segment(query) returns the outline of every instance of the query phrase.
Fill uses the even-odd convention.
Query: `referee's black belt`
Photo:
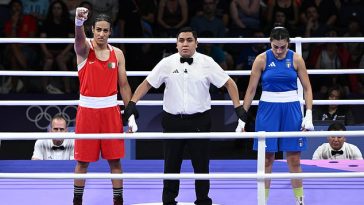
[[[208,113],[209,112],[211,111],[209,110],[206,111],[201,113],[189,114],[176,114],[176,115],[168,113],[169,112],[164,111],[164,113],[168,116],[173,118],[184,119],[188,119],[197,118],[202,116]]]

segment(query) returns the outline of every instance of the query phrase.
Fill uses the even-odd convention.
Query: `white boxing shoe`
[[[296,205],[304,205],[304,203],[303,196],[301,197],[296,197]]]

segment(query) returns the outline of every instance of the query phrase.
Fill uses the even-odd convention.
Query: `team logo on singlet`
[[[303,139],[304,138],[299,138],[298,143],[299,147],[303,147],[304,146]]]
[[[289,68],[290,68],[292,64],[289,58],[288,60],[287,58],[286,63],[286,67]]]
[[[114,62],[109,62],[108,64],[108,68],[111,69],[115,69],[116,67],[116,63]]]

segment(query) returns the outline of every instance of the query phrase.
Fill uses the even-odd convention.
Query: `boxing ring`
[[[0,182],[0,194],[1,204],[17,205],[22,204],[29,204],[46,205],[50,204],[59,205],[71,204],[73,193],[73,179],[24,179],[2,178]],[[315,179],[305,179],[304,184],[306,204],[313,205],[343,204],[358,205],[363,203],[364,178],[317,178]],[[210,194],[215,204],[226,205],[252,205],[257,204],[256,192],[257,188],[256,179],[212,179]],[[124,200],[126,205],[135,204],[146,204],[161,201],[162,187],[162,180],[154,179],[124,179]],[[0,161],[0,172],[19,173],[72,173],[75,165],[75,161]],[[327,173],[340,172],[350,173],[364,170],[364,163],[360,161],[341,161],[337,163],[330,163],[326,161],[320,161],[302,160],[302,166],[303,172],[319,172],[323,174]],[[87,182],[84,197],[86,205],[112,204],[112,193],[110,180],[104,179],[89,179]],[[256,160],[211,160],[211,173],[248,174],[256,172]],[[294,200],[289,179],[274,179],[272,183],[269,204],[276,205],[293,204]],[[125,173],[163,173],[163,160],[122,160]],[[182,202],[193,202],[195,197],[193,180],[185,179],[181,181],[180,193],[178,199]],[[100,161],[90,165],[90,173],[108,173],[108,166],[105,161]],[[273,173],[282,173],[287,172],[287,165],[285,161],[275,161]],[[190,161],[184,161],[181,172],[192,172]]]
[[[0,204],[35,204],[39,205],[52,204],[70,204],[73,197],[73,178],[87,178],[84,200],[84,204],[111,204],[112,195],[110,178],[124,178],[124,204],[160,204],[162,191],[162,179],[181,179],[180,196],[176,199],[181,202],[191,202],[195,200],[194,187],[194,179],[211,179],[211,186],[210,195],[215,204],[224,205],[265,204],[264,179],[272,178],[272,183],[268,205],[294,204],[294,198],[290,183],[290,178],[302,178],[305,192],[305,203],[310,205],[341,204],[360,205],[364,203],[364,160],[346,161],[321,161],[301,160],[303,173],[287,173],[288,168],[285,160],[277,160],[274,165],[272,174],[264,174],[265,138],[280,136],[285,137],[297,136],[308,137],[320,137],[334,135],[338,136],[342,135],[353,137],[364,136],[364,131],[356,131],[284,132],[261,132],[241,133],[229,132],[207,133],[168,133],[146,132],[115,134],[102,134],[48,133],[16,133],[4,132],[0,133],[0,140],[20,140],[62,138],[88,139],[93,138],[158,139],[198,138],[221,139],[251,138],[258,137],[258,160],[212,160],[210,164],[210,174],[193,174],[193,170],[189,161],[184,161],[181,174],[163,174],[163,160],[122,160],[124,174],[108,174],[109,169],[106,161],[99,161],[90,165],[89,174],[72,174],[75,166],[75,161],[32,161],[28,160],[20,161],[4,160],[0,161]],[[0,75],[21,76],[77,76],[77,72],[46,71],[0,71]],[[301,53],[301,44],[313,42],[364,42],[364,38],[291,38],[292,42],[296,44],[296,52]],[[0,100],[0,106],[53,105],[77,105],[79,101],[36,101]],[[268,39],[251,38],[215,39],[208,39],[200,38],[199,43],[267,43]],[[0,43],[73,43],[73,39],[0,39]],[[175,39],[110,39],[110,43],[175,43]],[[308,74],[357,74],[364,73],[364,69],[347,69],[343,70],[308,70]],[[314,100],[314,105],[339,104],[353,105],[364,104],[364,100]],[[163,105],[161,100],[138,101],[138,105],[155,106]],[[145,76],[149,72],[128,71],[127,76]],[[230,75],[249,75],[251,71],[226,71]],[[220,100],[212,101],[212,105],[232,105],[231,101]],[[253,105],[257,105],[258,101],[253,101]]]

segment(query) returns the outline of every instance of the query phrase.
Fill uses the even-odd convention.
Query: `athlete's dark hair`
[[[112,26],[112,22],[111,17],[105,14],[100,14],[96,16],[94,21],[93,26],[95,27],[96,22],[103,21],[105,21],[109,23],[110,25],[110,29]]]
[[[287,42],[290,42],[290,37],[289,33],[287,29],[283,27],[276,27],[274,28],[273,28],[270,34],[270,41],[272,42],[274,40],[287,40]]]

